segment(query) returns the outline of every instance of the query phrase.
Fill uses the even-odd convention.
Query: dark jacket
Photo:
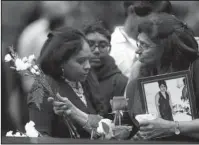
[[[114,59],[110,56],[109,55],[107,56],[102,58],[101,61],[103,65],[99,68],[94,70],[95,73],[97,77],[99,82],[101,95],[104,97],[105,106],[107,106],[107,110],[109,114],[111,111],[110,100],[115,96],[124,96],[125,86],[126,88],[127,82],[128,80],[126,76],[124,76],[118,68],[116,64],[115,63]]]
[[[67,127],[64,123],[62,117],[59,116],[54,113],[52,104],[47,101],[47,97],[50,96],[47,91],[45,91],[44,87],[42,87],[39,83],[35,82],[31,91],[29,94],[28,99],[29,114],[30,120],[34,121],[36,129],[42,134],[46,134],[55,137],[70,137],[70,135]],[[50,85],[54,92],[59,92],[59,93],[62,97],[66,97],[77,107],[84,112],[90,114],[97,114],[97,113],[92,101],[92,97],[90,91],[87,90],[88,86],[85,85],[87,84],[82,84],[84,91],[87,103],[87,108],[84,104],[80,99],[75,93],[69,85],[62,80],[60,80],[56,82],[51,79],[47,79]],[[76,126],[77,130],[80,135],[81,138],[87,138],[90,136],[84,129],[73,121],[74,125]],[[39,109],[35,104],[39,104],[40,110]]]

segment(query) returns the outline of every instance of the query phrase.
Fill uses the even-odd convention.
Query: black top
[[[49,95],[48,94],[42,86],[35,82],[31,91],[28,97],[28,101],[29,113],[30,120],[34,121],[36,129],[42,134],[46,134],[55,137],[70,137],[70,135],[67,127],[64,123],[62,117],[59,116],[54,113],[52,104],[47,101],[47,99]],[[66,97],[77,107],[84,112],[90,114],[97,114],[96,110],[93,105],[92,101],[92,97],[88,91],[86,91],[85,84],[82,84],[84,90],[85,96],[87,102],[87,106],[83,103],[73,90],[67,83],[62,80],[57,81],[57,82],[48,80],[47,82],[50,82],[52,88],[58,92],[62,97]],[[73,121],[73,123],[76,127],[81,138],[86,138],[90,136],[84,129]],[[40,111],[39,109],[36,105],[37,102],[37,105],[39,101]]]
[[[166,95],[166,99],[160,91],[159,93],[159,101],[158,99],[159,105],[159,110],[161,117],[162,118],[166,120],[168,120],[173,121],[172,110],[171,111],[170,100],[169,95],[166,91],[165,93]]]

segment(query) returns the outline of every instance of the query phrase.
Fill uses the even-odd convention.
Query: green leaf
[[[108,134],[110,129],[108,125],[106,123],[102,122],[102,126],[104,131],[105,131],[106,134]]]

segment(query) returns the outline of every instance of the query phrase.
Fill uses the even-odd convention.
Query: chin
[[[101,66],[101,63],[91,63],[91,67],[93,68],[97,68]]]

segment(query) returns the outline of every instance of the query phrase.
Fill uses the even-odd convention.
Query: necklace
[[[82,86],[80,82],[75,82],[67,80],[69,79],[64,78],[64,81],[69,84],[69,85],[80,99],[87,107],[87,103],[84,95],[84,91]]]

